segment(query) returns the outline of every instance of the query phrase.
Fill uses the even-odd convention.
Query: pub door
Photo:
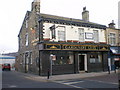
[[[85,62],[84,64],[85,56],[86,55],[79,55],[79,59],[78,57],[79,61],[79,71],[84,71],[85,70],[84,66],[85,68]]]

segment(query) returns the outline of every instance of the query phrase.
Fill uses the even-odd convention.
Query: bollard
[[[50,73],[49,68],[48,71],[47,79],[49,79]]]

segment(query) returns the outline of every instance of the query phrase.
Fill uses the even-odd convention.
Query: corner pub
[[[90,22],[89,21],[89,11],[86,10],[86,8],[83,8],[82,16],[82,20],[78,19],[69,18],[40,13],[40,11],[36,11],[40,9],[40,4],[37,2],[33,2],[32,5],[32,10],[27,12],[21,28],[20,32],[18,36],[19,40],[19,46],[17,62],[18,67],[18,71],[37,74],[41,76],[47,75],[49,69],[51,74],[53,75],[58,74],[65,74],[85,72],[93,72],[106,71],[108,68],[108,56],[109,46],[106,42],[105,33],[106,26]],[[33,6],[37,6],[36,8]]]
[[[109,49],[110,48],[106,45],[104,44],[100,44],[84,43],[72,43],[68,42],[64,43],[58,42],[59,43],[54,42],[56,43],[45,42],[47,43],[41,44],[45,48],[41,49],[43,51],[40,51],[42,57],[41,58],[44,62],[44,63],[46,62],[44,69],[50,68],[52,67],[52,75],[53,74],[57,74],[74,73],[80,73],[80,71],[85,72],[91,72],[106,71],[108,67],[107,66],[107,52]],[[51,65],[50,59],[52,62],[52,66]],[[47,68],[46,65],[46,64],[49,64]],[[51,59],[50,57],[51,55]]]

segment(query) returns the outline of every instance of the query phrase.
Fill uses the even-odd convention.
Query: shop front
[[[63,74],[76,73],[87,72],[91,72],[106,71],[108,67],[107,56],[109,50],[109,46],[105,45],[95,44],[78,44],[60,43],[44,43],[39,45],[40,54],[41,64],[41,75],[47,75],[47,72],[49,68],[50,72],[52,75],[57,74]]]
[[[109,56],[111,63],[111,70],[114,70],[115,69],[115,65],[117,69],[118,68],[120,67],[120,47],[118,46],[111,46],[110,49]]]

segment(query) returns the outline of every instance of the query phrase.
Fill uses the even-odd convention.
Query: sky
[[[83,7],[87,6],[86,7],[86,8],[89,12],[89,17],[90,15],[89,21],[104,25],[108,26],[108,24],[112,22],[113,19],[116,24],[116,28],[118,27],[117,22],[118,24],[118,1],[120,1],[120,0],[41,0],[41,13],[43,13],[60,16],[67,17],[71,18],[82,19],[82,15],[81,14],[83,10]],[[18,34],[19,32],[24,18],[27,10],[30,11],[31,9],[31,2],[34,0],[1,0],[0,5],[0,21],[1,19],[0,26],[0,53],[4,53],[17,52],[18,50]]]

